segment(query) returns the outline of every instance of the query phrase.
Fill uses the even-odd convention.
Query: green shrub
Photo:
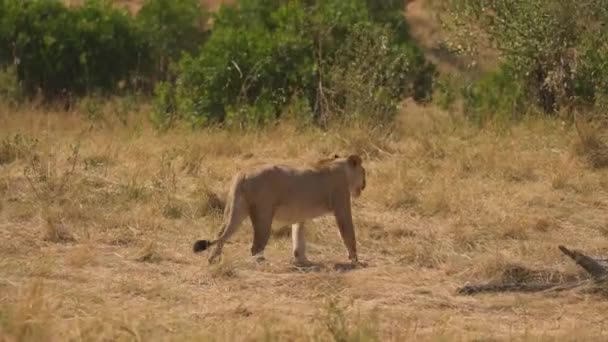
[[[568,108],[579,100],[593,101],[596,92],[604,92],[605,87],[606,63],[608,59],[608,50],[605,43],[608,36],[608,3],[604,0],[456,0],[442,1],[443,8],[438,11],[444,15],[445,22],[451,24],[456,34],[453,45],[464,46],[464,50],[475,52],[477,47],[473,43],[484,39],[469,39],[473,36],[482,36],[487,38],[501,54],[502,62],[509,66],[509,70],[530,95],[529,100],[551,115],[564,108]]]
[[[73,9],[67,9],[62,2],[53,0],[34,0],[25,2],[4,0],[1,34],[5,35],[0,41],[4,45],[1,50],[8,49],[14,44],[15,55],[18,59],[17,74],[23,90],[28,95],[34,95],[39,87],[47,98],[65,91],[81,94],[91,90],[110,91],[116,89],[119,81],[127,81],[137,65],[142,46],[140,37],[129,15],[125,12],[113,8],[110,2],[98,0],[87,0],[83,6]],[[7,31],[7,23],[13,26]]]
[[[161,129],[168,128],[172,126],[175,120],[175,98],[174,89],[168,82],[158,82],[154,90],[154,95],[153,110],[150,116],[150,120],[156,128]]]
[[[168,79],[170,70],[170,64],[178,59],[183,51],[194,52],[201,44],[205,37],[203,26],[207,19],[207,15],[201,7],[199,0],[146,0],[137,14],[137,23],[144,35],[145,40],[150,50],[150,61],[147,67],[153,78],[152,82],[157,79],[163,81]]]
[[[394,24],[373,22],[366,0],[287,1],[242,0],[235,6],[223,6],[214,17],[214,30],[198,54],[184,56],[180,62],[176,87],[176,108],[182,118],[199,125],[221,122],[259,125],[279,118],[294,94],[312,107],[308,111],[316,120],[333,119],[370,118],[376,120],[385,120],[394,114],[398,100],[409,95],[420,101],[429,97],[435,69],[425,61],[421,52]]]
[[[236,120],[235,113],[241,113],[246,116],[261,112],[266,117],[277,117],[293,89],[310,87],[312,75],[312,39],[306,36],[304,8],[291,3],[273,12],[268,12],[277,7],[266,5],[271,2],[258,1],[246,0],[239,3],[239,7],[222,7],[215,19],[214,30],[198,56],[186,56],[181,60],[177,92],[179,110],[193,122],[200,124],[225,121],[228,107],[230,107],[232,121]],[[254,112],[246,107],[257,103],[265,109]],[[244,106],[244,110],[239,110],[234,107]]]
[[[403,15],[404,7],[404,0],[366,0],[370,17],[372,21],[382,24],[388,24],[395,33],[395,39],[400,43],[411,43],[411,37],[409,33],[409,26]]]
[[[145,1],[135,20],[128,12],[114,8],[110,0],[87,0],[80,6],[68,8],[60,0],[35,0],[24,2],[17,0],[0,0],[0,67],[5,67],[17,61],[17,77],[24,94],[32,96],[40,89],[46,98],[52,98],[62,93],[69,92],[79,96],[92,92],[115,93],[120,89],[119,85],[151,88],[157,80],[166,80],[169,76],[171,63],[177,60],[184,51],[195,52],[204,39],[203,27],[206,17],[197,0],[149,0]]]
[[[452,110],[455,103],[458,98],[458,91],[461,90],[460,85],[461,80],[459,76],[448,73],[440,75],[437,79],[435,83],[434,90],[435,92],[433,96],[435,103],[442,109],[448,111]]]
[[[464,102],[464,114],[478,124],[483,125],[491,121],[507,122],[518,119],[526,110],[526,92],[521,82],[515,75],[509,67],[503,65],[497,71],[488,73],[478,80],[469,84],[462,89],[462,93]]]
[[[587,40],[583,46],[581,55],[579,61],[580,65],[574,81],[574,91],[579,101],[584,103],[599,104],[604,104],[602,99],[608,95],[608,47],[605,43],[608,38],[608,32],[603,40]]]
[[[23,95],[20,88],[19,83],[17,76],[16,69],[13,65],[5,68],[0,67],[0,101],[11,106],[15,106],[21,102],[23,98]]]
[[[401,98],[411,96],[418,100],[430,96],[431,84],[416,83],[423,77],[432,76],[434,69],[427,64],[419,50],[409,44],[398,44],[393,31],[387,26],[369,22],[361,22],[353,26],[344,41],[337,50],[334,59],[327,69],[327,73],[331,92],[330,98],[333,105],[331,112],[340,114],[340,118],[351,119],[370,119],[381,122],[391,120],[395,112],[396,107]]]
[[[283,109],[281,116],[282,120],[288,121],[291,124],[295,126],[305,127],[310,125],[314,123],[313,121],[314,117],[313,108],[308,98],[300,93],[296,91]]]
[[[6,68],[15,64],[15,57],[14,39],[16,36],[16,21],[21,13],[22,12],[22,8],[18,1],[8,0],[0,0],[0,68]]]
[[[226,111],[226,123],[231,126],[248,127],[260,127],[276,119],[277,113],[277,108],[275,104],[271,99],[272,96],[262,94],[251,104],[244,104],[232,106],[227,106]]]

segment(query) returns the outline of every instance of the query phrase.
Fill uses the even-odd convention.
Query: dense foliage
[[[197,0],[145,0],[141,9],[137,14],[136,21],[142,32],[143,38],[147,44],[147,51],[150,55],[151,63],[145,65],[153,77],[151,81],[164,80],[169,79],[171,63],[178,60],[184,51],[196,51],[204,41],[205,37],[203,30],[207,17],[206,13]]]
[[[200,31],[195,25],[202,16],[197,0],[150,0],[146,1],[136,21],[128,12],[113,7],[110,1],[88,0],[80,7],[68,8],[59,0],[34,0],[30,1],[0,0],[0,67],[5,69],[10,66],[16,69],[18,85],[26,95],[32,96],[40,91],[48,100],[62,93],[81,95],[95,91],[115,92],[121,83],[128,86],[137,80],[145,80],[165,71],[169,60],[177,58],[180,50],[193,51],[198,42],[194,37],[201,36]]]
[[[304,119],[325,122],[330,119],[361,118],[379,120],[391,118],[395,111],[397,101],[410,95],[421,101],[429,97],[434,69],[425,60],[419,49],[409,40],[404,20],[399,11],[403,3],[392,1],[379,2],[359,0],[290,1],[240,0],[237,6],[224,7],[214,16],[214,29],[198,55],[188,55],[181,60],[174,97],[166,95],[172,88],[165,85],[158,86],[157,94],[176,106],[161,102],[157,108],[156,118],[159,123],[167,122],[176,114],[198,124],[221,122],[245,124],[262,124],[280,117],[288,104],[295,101],[304,107],[310,117]],[[166,108],[173,108],[177,112],[169,112]]]
[[[213,124],[261,125],[282,118],[292,118],[301,123],[326,123],[333,120],[370,120],[377,124],[390,121],[397,109],[397,103],[408,96],[425,103],[435,92],[440,105],[445,106],[462,97],[465,113],[476,122],[519,118],[529,112],[570,113],[579,105],[603,108],[608,102],[608,0],[451,0],[436,2],[442,21],[454,33],[446,43],[462,52],[475,55],[480,44],[488,40],[501,56],[497,68],[471,81],[463,78],[454,83],[447,82],[447,75],[437,78],[434,66],[428,62],[410,36],[403,16],[404,2],[399,0],[239,0],[236,5],[224,6],[210,18],[197,0],[145,0],[136,15],[119,8],[111,0],[84,0],[80,6],[68,7],[60,0],[0,0],[0,98],[4,103],[15,104],[38,95],[49,101],[100,94],[111,95],[133,90],[153,97],[154,109],[150,119],[159,127],[167,127],[181,121],[197,126]]]
[[[29,94],[35,93],[39,88],[47,96],[56,95],[65,90],[83,93],[93,87],[105,90],[110,89],[133,70],[137,63],[137,53],[140,43],[128,16],[121,12],[109,9],[101,2],[87,2],[87,5],[76,10],[67,10],[62,3],[55,1],[41,1],[21,2],[5,0],[3,6],[2,32],[5,36],[2,41],[9,46],[4,46],[2,50],[11,51],[12,55],[6,54],[2,56],[4,64],[11,62],[16,64],[18,77],[24,91]]]
[[[498,91],[507,80],[513,83],[510,88],[523,89],[532,104],[547,113],[555,113],[576,104],[594,105],[606,96],[608,81],[608,0],[603,0],[449,0],[444,3],[444,19],[457,34],[456,39],[457,45],[474,53],[477,46],[471,44],[481,40],[469,38],[484,34],[500,53],[505,67],[492,77],[498,82],[484,85]],[[475,97],[469,102],[488,112],[487,108],[482,108],[491,100]],[[495,110],[511,111],[513,106],[509,105]],[[506,69],[509,74],[506,78],[500,76]],[[508,95],[515,96],[515,92]]]
[[[251,125],[264,124],[298,108],[298,120],[324,122],[333,119],[369,119],[383,121],[392,118],[399,100],[411,96],[420,101],[429,100],[435,71],[409,37],[407,25],[402,15],[403,1],[337,0],[241,0],[234,6],[224,6],[215,14],[211,31],[205,31],[208,17],[197,0],[146,0],[135,16],[115,6],[108,0],[85,0],[81,6],[68,7],[60,0],[0,0],[0,76],[5,80],[14,80],[15,84],[3,85],[0,96],[9,97],[42,95],[52,101],[66,95],[113,94],[123,89],[154,90],[155,110],[151,119],[160,126],[167,126],[181,119],[199,126],[219,122]]]

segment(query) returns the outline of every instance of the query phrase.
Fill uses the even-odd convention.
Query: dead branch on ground
[[[556,281],[549,281],[543,282],[537,281],[529,282],[520,279],[515,281],[507,282],[496,282],[468,285],[462,287],[457,290],[458,294],[469,295],[491,292],[524,292],[559,291],[570,290],[590,282],[587,280]],[[589,274],[593,283],[600,284],[604,283],[608,278],[608,259],[603,259],[593,258],[577,250],[571,250],[561,245],[558,247],[561,252],[573,260]]]

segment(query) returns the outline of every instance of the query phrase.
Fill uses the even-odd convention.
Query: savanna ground
[[[121,102],[104,104],[93,121],[81,112],[63,113],[24,108],[16,110],[1,108],[0,121],[0,335],[5,340],[369,340],[555,340],[604,340],[608,300],[585,286],[561,292],[488,294],[475,296],[457,295],[456,288],[470,281],[539,276],[556,282],[588,277],[556,249],[559,243],[597,255],[607,255],[608,171],[594,170],[578,152],[579,141],[574,128],[552,120],[532,119],[506,130],[474,128],[459,118],[430,107],[422,108],[405,103],[394,129],[370,131],[365,126],[327,132],[287,124],[252,132],[174,130],[160,134],[147,125],[145,105],[133,111]],[[209,267],[204,256],[191,253],[194,240],[214,236],[219,228],[223,201],[231,175],[241,168],[262,162],[306,163],[332,153],[360,153],[368,170],[368,188],[353,206],[360,256],[369,266],[345,272],[333,267],[347,258],[332,217],[323,218],[308,225],[309,257],[321,266],[309,270],[292,267],[290,231],[276,226],[266,251],[267,262],[258,265],[250,259],[251,224],[247,221],[225,249],[221,263]]]
[[[242,131],[173,129],[162,134],[148,124],[149,106],[127,99],[106,102],[84,101],[71,113],[57,112],[28,104],[17,109],[0,106],[0,341],[126,340],[395,340],[606,340],[607,297],[593,284],[558,292],[459,295],[455,290],[468,282],[532,280],[560,284],[589,277],[557,250],[559,243],[595,255],[608,256],[608,170],[593,168],[582,152],[580,139],[574,127],[556,120],[530,118],[514,126],[478,129],[456,114],[404,102],[394,128],[380,129],[351,125],[325,132],[288,123],[260,130]],[[360,257],[369,267],[345,271],[335,268],[347,258],[332,217],[324,217],[307,225],[308,257],[320,267],[300,270],[291,264],[291,230],[276,226],[266,251],[266,263],[257,264],[250,259],[251,225],[247,220],[225,248],[221,264],[208,266],[205,255],[194,255],[191,250],[194,240],[214,237],[221,224],[221,211],[231,176],[240,169],[263,162],[307,163],[334,153],[361,153],[368,171],[367,188],[353,208]],[[460,65],[442,55],[434,43],[438,38],[437,28],[419,0],[409,3],[407,14],[414,35],[442,70],[462,69]],[[121,1],[136,11],[140,1]],[[219,2],[210,0],[204,3],[213,7]]]

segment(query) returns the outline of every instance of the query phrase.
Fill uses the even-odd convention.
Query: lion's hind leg
[[[246,201],[241,196],[235,195],[227,208],[225,216],[225,224],[217,239],[211,243],[215,245],[215,248],[210,255],[208,259],[209,263],[214,263],[221,255],[224,243],[238,230],[244,220],[249,214]]]
[[[271,234],[271,230],[273,219],[273,211],[271,207],[261,206],[254,206],[250,213],[250,217],[253,228],[253,241],[251,249],[251,255],[259,261],[265,260],[264,259],[263,253]]]

